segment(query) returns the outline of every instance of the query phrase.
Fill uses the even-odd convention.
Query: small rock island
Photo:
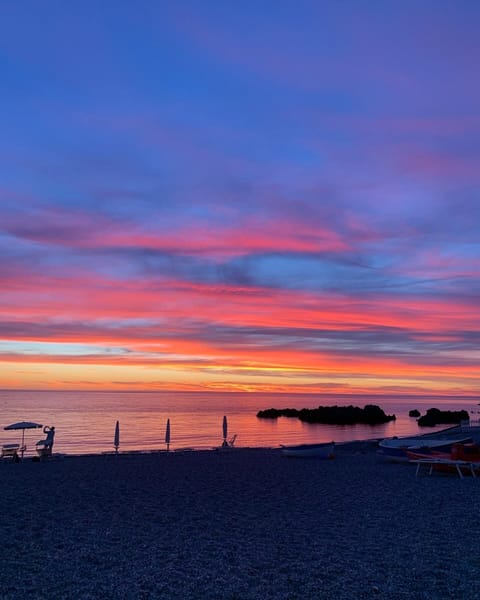
[[[382,409],[376,405],[367,405],[363,408],[350,405],[351,406],[321,406],[311,409],[304,408],[300,409],[290,409],[292,408],[278,409],[272,408],[259,411],[256,417],[266,419],[275,419],[282,416],[293,418],[297,418],[304,422],[311,423],[343,425],[365,424],[372,425],[383,424],[397,419],[395,415],[386,415]]]
[[[440,424],[450,424],[454,425],[459,423],[464,420],[469,420],[469,415],[466,410],[454,411],[445,411],[435,408],[431,408],[426,411],[426,414],[420,417],[417,421],[419,426],[434,426]]]

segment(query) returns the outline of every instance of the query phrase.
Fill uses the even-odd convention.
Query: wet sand
[[[26,460],[22,464],[1,463],[0,530],[2,534],[0,572],[0,598],[5,599],[147,599],[278,600],[383,598],[388,599],[478,599],[480,595],[479,511],[480,480],[453,476],[415,477],[415,467],[379,462],[371,444],[353,443],[339,448],[336,460],[284,458],[279,450],[241,449],[224,452],[163,453],[59,458],[39,463]]]

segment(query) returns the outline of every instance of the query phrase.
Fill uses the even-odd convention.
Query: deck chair
[[[15,461],[19,461],[19,454],[23,451],[19,444],[3,444],[1,451],[1,456],[2,460],[5,459],[11,459]]]
[[[49,428],[47,426],[44,430],[47,434],[46,439],[40,440],[36,443],[36,451],[39,458],[46,458],[51,456],[52,454],[53,445],[55,433],[55,428],[53,427]]]
[[[52,449],[51,445],[48,444],[46,440],[39,440],[36,444],[36,449],[37,455],[41,458],[49,457],[52,453]]]
[[[235,441],[237,437],[237,435],[235,435],[229,440],[227,440],[225,439],[219,449],[230,449],[234,447]]]

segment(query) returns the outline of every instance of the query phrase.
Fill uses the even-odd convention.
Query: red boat
[[[410,461],[426,460],[453,461],[465,461],[465,466],[457,463],[445,464],[439,463],[432,466],[435,470],[450,472],[460,469],[461,473],[465,475],[474,474],[474,470],[480,468],[480,446],[474,443],[462,444],[459,443],[452,446],[451,452],[441,452],[433,450],[429,451],[415,450],[405,450]]]

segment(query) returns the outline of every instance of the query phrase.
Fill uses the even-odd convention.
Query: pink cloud
[[[204,255],[219,260],[229,257],[266,252],[342,252],[349,249],[349,244],[340,234],[328,227],[322,228],[301,220],[289,221],[274,218],[270,220],[256,220],[252,218],[240,218],[235,226],[230,224],[210,226],[209,222],[179,225],[173,232],[168,220],[155,227],[148,227],[79,210],[71,211],[49,209],[34,212],[27,222],[22,215],[5,217],[4,228],[16,237],[48,245],[80,249],[122,248],[127,249],[147,249],[185,255]]]

